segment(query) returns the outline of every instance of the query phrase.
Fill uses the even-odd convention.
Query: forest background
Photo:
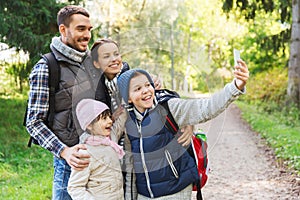
[[[300,0],[256,0],[171,0],[167,1],[151,0],[85,0],[66,1],[46,0],[0,0],[0,117],[0,175],[1,199],[50,199],[52,178],[51,154],[37,146],[27,149],[28,134],[22,124],[28,89],[28,76],[32,67],[42,54],[49,52],[49,45],[53,36],[58,34],[56,19],[56,13],[64,5],[70,3],[85,6],[90,13],[93,26],[91,46],[95,40],[104,37],[110,37],[119,42],[123,60],[129,63],[132,68],[143,68],[154,74],[158,74],[163,81],[164,87],[176,90],[186,97],[199,93],[210,93],[222,88],[224,84],[232,80],[233,60],[233,48],[241,50],[241,56],[248,64],[251,76],[247,86],[247,93],[238,102],[244,117],[255,131],[259,133],[273,149],[279,164],[299,174],[300,166],[300,116],[299,112],[300,82],[300,27]]]

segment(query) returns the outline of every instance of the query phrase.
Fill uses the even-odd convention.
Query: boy
[[[166,112],[161,106],[156,104],[154,85],[150,76],[146,71],[139,69],[135,69],[122,73],[118,79],[118,86],[122,97],[127,107],[129,115],[125,125],[129,140],[130,140],[134,163],[134,168],[136,176],[136,182],[138,194],[138,199],[155,199],[160,197],[164,197],[172,199],[190,199],[192,191],[192,183],[198,181],[198,174],[196,166],[192,158],[182,146],[175,142],[175,136],[165,126],[165,120]],[[235,66],[235,76],[239,81],[235,80],[228,84],[218,93],[213,94],[211,98],[193,99],[186,100],[178,98],[169,99],[168,103],[169,109],[179,127],[182,127],[188,124],[195,125],[211,119],[219,114],[226,109],[230,103],[237,99],[239,95],[243,94],[245,86],[249,76],[247,65],[243,61],[239,61],[240,66]]]

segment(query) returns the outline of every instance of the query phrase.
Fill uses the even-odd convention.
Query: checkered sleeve
[[[66,145],[60,141],[57,137],[44,123],[46,119],[49,106],[49,94],[48,77],[49,79],[48,71],[48,67],[42,59],[37,65],[35,65],[29,77],[30,87],[28,103],[28,110],[27,114],[26,127],[28,131],[33,138],[37,140],[40,145],[41,146],[46,149],[53,153],[55,156],[60,157],[60,153]]]

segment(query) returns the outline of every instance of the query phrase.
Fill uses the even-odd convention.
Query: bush
[[[255,76],[250,78],[247,84],[247,94],[242,98],[250,102],[266,102],[270,107],[270,104],[276,107],[283,104],[285,100],[287,92],[288,76],[288,69],[283,69],[275,68],[269,70],[265,72],[260,73]]]

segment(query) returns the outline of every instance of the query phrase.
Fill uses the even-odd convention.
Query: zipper
[[[154,198],[153,192],[152,192],[150,184],[150,180],[147,167],[146,165],[144,153],[143,146],[143,142],[141,128],[141,124],[138,122],[136,122],[137,128],[140,135],[140,149],[142,162],[145,175],[146,178],[147,188],[151,198]]]
[[[179,177],[178,172],[175,166],[174,167],[174,163],[173,163],[171,155],[167,149],[165,149],[165,155],[167,160],[174,175],[178,180]]]

